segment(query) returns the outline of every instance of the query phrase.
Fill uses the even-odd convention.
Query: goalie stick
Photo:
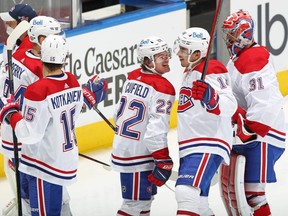
[[[12,53],[17,40],[19,39],[21,35],[27,31],[30,27],[30,25],[27,21],[23,20],[16,27],[9,36],[7,40],[7,53],[8,65],[8,69],[10,88],[10,94],[13,95],[14,93],[13,75],[12,60]],[[18,168],[19,166],[19,158],[18,147],[17,143],[18,143],[15,133],[14,129],[12,132],[13,134],[13,138],[14,156],[15,166],[16,186],[17,195],[18,215],[21,216],[22,214],[21,196],[20,185],[20,176]]]
[[[201,80],[204,80],[206,75],[209,60],[211,57],[211,52],[213,44],[215,31],[216,25],[217,27],[218,20],[220,13],[222,5],[222,1],[224,0],[218,0],[218,2],[214,16],[212,27],[210,34],[210,38],[208,46],[207,52],[203,69],[201,76]]]

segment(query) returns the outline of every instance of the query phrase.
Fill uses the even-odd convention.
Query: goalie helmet
[[[171,48],[169,48],[166,42],[160,38],[155,36],[152,36],[141,40],[137,48],[137,53],[139,61],[140,61],[142,65],[146,56],[148,59],[149,57],[150,61],[155,62],[155,60],[154,55],[162,52],[167,51],[170,59],[171,57]]]
[[[207,52],[209,44],[210,38],[208,31],[202,28],[197,27],[193,27],[193,28],[186,29],[185,31],[181,33],[175,41],[174,43],[173,52],[177,54],[180,49],[180,47],[185,48],[187,49],[188,61],[191,64],[196,62],[190,62],[190,58],[192,54],[196,51],[200,51],[201,54],[199,60],[196,61],[200,61],[203,57],[206,57]]]
[[[41,36],[42,35],[47,37],[47,36],[51,34],[55,35],[56,34],[60,34],[58,35],[64,34],[64,32],[61,27],[59,22],[55,19],[51,17],[45,16],[38,16],[34,18],[30,21],[30,23],[31,27],[29,28],[28,33],[30,41],[37,44],[41,46],[41,45],[39,42],[39,36]]]
[[[222,29],[224,36],[224,40],[228,49],[230,55],[232,56],[236,55],[244,48],[252,42],[254,41],[253,35],[254,27],[254,23],[252,19],[252,18],[248,12],[242,10],[238,10],[240,11],[233,13],[223,22]]]
[[[64,64],[67,56],[68,54],[68,48],[66,40],[62,36],[58,35],[49,35],[43,40],[41,48],[41,61],[47,63],[60,64]]]

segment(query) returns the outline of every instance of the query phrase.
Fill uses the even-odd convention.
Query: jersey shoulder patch
[[[241,74],[245,74],[257,71],[259,71],[266,66],[269,61],[270,54],[267,49],[263,46],[254,46],[256,47],[251,47],[243,51],[239,56],[234,63],[234,64],[236,68]]]
[[[148,85],[153,87],[156,91],[175,96],[175,89],[174,87],[167,79],[160,75],[152,73],[150,74],[148,74],[141,72],[141,68],[139,68],[129,73],[128,78],[130,80],[136,80],[140,82],[142,82]]]

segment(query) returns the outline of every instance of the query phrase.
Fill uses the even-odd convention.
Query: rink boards
[[[121,15],[93,22],[89,25],[72,30],[66,32],[70,49],[68,64],[65,69],[73,73],[78,79],[80,83],[84,84],[88,78],[96,74],[106,79],[108,83],[108,98],[97,107],[114,125],[113,116],[116,107],[116,103],[119,99],[122,86],[127,77],[127,73],[140,66],[136,54],[136,44],[143,38],[152,34],[163,38],[172,46],[178,34],[186,28],[186,20],[187,16],[185,3],[176,3],[162,7],[154,7],[146,10],[142,10]],[[285,56],[288,55],[287,50],[280,47],[287,46],[285,40],[287,26],[272,23],[271,21],[274,16],[278,17],[283,15],[281,6],[276,6],[277,1],[263,4],[261,0],[253,2],[253,6],[249,7],[253,16],[257,17],[257,21],[263,26],[260,31],[256,31],[256,37],[261,40],[263,44],[269,43],[274,53],[275,65],[278,72],[277,77],[280,85],[280,89],[283,95],[288,95],[288,74]],[[114,132],[100,116],[94,110],[89,110],[82,113],[77,122],[76,134],[77,136],[79,149],[82,153],[111,146]],[[171,61],[171,71],[166,77],[174,84],[177,93],[180,87],[181,75],[183,70],[179,64],[178,58],[174,55]],[[176,113],[176,104],[175,102],[171,116],[171,128],[176,127],[177,120]],[[3,159],[0,153],[0,176],[3,176]],[[231,10],[241,8],[239,3],[231,3]],[[262,18],[269,9],[270,15],[266,20]],[[265,38],[265,32],[268,28],[270,37]],[[276,31],[284,33],[275,35]],[[247,0],[241,1],[243,6]]]

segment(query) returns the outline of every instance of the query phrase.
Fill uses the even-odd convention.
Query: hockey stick
[[[178,172],[172,170],[171,176],[170,176],[169,180],[174,181],[176,181],[178,176]],[[112,170],[110,165],[106,166],[108,165],[104,164],[103,167],[106,171],[110,171]],[[170,190],[173,192],[175,192],[175,190],[170,187],[170,186],[165,183],[164,185]],[[97,160],[96,161],[97,163]]]
[[[106,163],[93,158],[83,154],[79,153],[78,155],[82,157],[90,160],[103,165],[103,167],[111,167],[110,166],[110,165]],[[105,169],[107,168],[103,168]]]
[[[115,132],[116,129],[114,125],[113,127],[113,125],[104,115],[95,105],[93,108],[103,119]],[[105,163],[92,158],[90,158],[87,156],[82,155],[78,154],[81,156],[96,162],[104,165],[103,168],[108,171],[112,170],[111,169],[110,165],[109,165]],[[176,181],[178,177],[178,172],[176,171],[172,171],[172,173],[169,179],[169,180],[174,181]],[[211,186],[214,186],[218,181],[218,172],[217,174],[216,172],[211,181]]]
[[[116,129],[115,127],[104,115],[95,105],[93,108],[102,118],[110,127],[111,128],[115,131],[116,131]],[[103,164],[103,168],[108,171],[111,171],[111,166],[105,163],[95,159],[87,156],[86,155],[82,155],[78,154],[81,156],[98,163]],[[172,170],[171,176],[170,176],[169,180],[176,181],[178,176],[178,172]],[[173,192],[175,192],[176,191],[171,188],[171,187],[166,184],[165,185],[166,187]]]
[[[86,155],[84,155],[80,153],[79,152],[79,156],[83,157],[92,161],[103,165],[103,167],[106,171],[110,171],[112,170],[110,165],[106,163],[93,158]],[[172,173],[169,179],[169,180],[176,181],[178,176],[178,172],[174,171],[172,171]],[[170,190],[174,192],[176,191],[174,190],[169,186],[166,184],[164,185]]]
[[[7,50],[8,68],[10,88],[10,94],[14,96],[13,72],[12,63],[12,55],[13,49],[17,41],[23,33],[24,33],[30,28],[30,24],[27,21],[23,20],[16,27],[9,36],[7,40]],[[15,133],[14,129],[12,132],[13,134],[13,139],[14,155],[15,167],[16,185],[17,197],[18,211],[18,215],[21,216],[22,214],[21,196],[20,183],[20,176],[18,168],[19,168],[19,161],[18,142]]]
[[[213,44],[215,31],[216,25],[217,27],[218,19],[220,14],[222,3],[223,0],[218,0],[218,2],[214,16],[214,18],[211,31],[210,34],[210,38],[207,51],[204,65],[203,70],[201,76],[201,80],[204,80],[206,75],[209,60],[211,57],[211,52]]]
[[[114,130],[115,133],[116,129],[115,127],[104,115],[97,107],[97,106],[96,104],[93,108],[100,116],[110,127],[113,131]]]

